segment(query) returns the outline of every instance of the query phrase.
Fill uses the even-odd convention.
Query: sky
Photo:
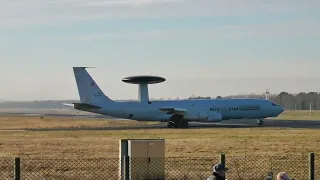
[[[121,82],[122,78],[135,75],[153,75],[165,77],[166,81],[160,84],[149,85],[149,93],[151,98],[185,98],[195,95],[212,97],[238,94],[263,93],[267,87],[273,93],[284,91],[295,93],[303,91],[320,91],[320,0],[314,0],[222,0],[81,0],[0,0],[0,83],[0,100],[46,100],[79,99],[78,93],[72,69],[73,66],[93,66],[98,68],[88,70],[105,94],[112,99],[138,99],[138,86]]]

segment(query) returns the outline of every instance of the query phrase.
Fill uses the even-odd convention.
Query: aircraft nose
[[[280,110],[279,109],[279,114],[281,114],[284,110],[284,108],[280,106],[279,108]]]
[[[279,116],[283,111],[284,113],[284,107],[280,106],[277,106],[272,108],[273,110],[272,109],[273,114],[272,117],[276,117]]]

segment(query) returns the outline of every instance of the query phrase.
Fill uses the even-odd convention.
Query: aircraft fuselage
[[[283,108],[277,105],[273,105],[274,103],[270,101],[261,99],[219,99],[217,100],[182,100],[160,101],[152,101],[150,104],[133,101],[125,102],[120,102],[114,101],[101,106],[103,108],[97,109],[86,109],[84,108],[79,110],[87,111],[104,115],[111,116],[119,118],[130,119],[140,121],[168,121],[172,115],[158,109],[165,107],[176,107],[183,108],[187,109],[189,113],[202,113],[215,112],[221,114],[222,120],[235,119],[262,119],[270,117],[275,117],[283,112]],[[191,121],[196,121],[200,122],[211,121],[206,119],[196,119],[185,119]]]
[[[148,90],[146,83],[152,83],[163,81],[163,78],[148,76],[130,77],[123,80],[132,83],[145,83],[139,85],[139,101],[133,101],[121,102],[112,100],[107,96],[105,95],[85,69],[85,67],[73,67],[80,98],[80,103],[74,103],[70,105],[76,109],[119,118],[130,119],[140,121],[164,121],[168,122],[168,127],[188,127],[188,122],[192,121],[203,122],[217,122],[230,119],[263,119],[269,117],[275,117],[283,112],[283,108],[271,101],[262,99],[236,99],[196,100],[177,100],[149,101]],[[257,123],[261,124],[264,122],[259,122]]]

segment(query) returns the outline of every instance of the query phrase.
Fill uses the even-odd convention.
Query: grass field
[[[0,143],[1,152],[0,156],[32,156],[37,157],[41,156],[52,157],[117,157],[119,139],[124,138],[166,138],[166,156],[211,156],[223,152],[229,154],[244,154],[246,149],[246,154],[273,154],[292,153],[294,154],[307,153],[311,151],[320,152],[320,131],[307,129],[292,129],[244,128],[228,129],[226,128],[207,128],[203,129],[191,129],[187,130],[177,129],[142,130],[92,131],[64,131],[38,132],[0,131]],[[60,118],[52,117],[44,117],[43,119],[39,117],[0,117],[0,125],[1,129],[38,128],[85,127],[127,126],[142,125],[149,124],[146,122],[108,120]],[[305,112],[285,112],[283,118],[289,119],[299,113],[304,114],[298,117],[305,117]],[[320,115],[317,111],[315,114]],[[315,118],[315,115],[311,117]]]
[[[0,131],[0,157],[22,157],[22,178],[41,179],[51,178],[82,179],[116,179],[118,164],[118,159],[109,160],[104,158],[118,157],[118,151],[119,139],[126,138],[164,138],[166,142],[166,157],[202,157],[202,159],[166,159],[166,174],[172,178],[182,179],[182,177],[200,178],[205,179],[210,172],[212,164],[218,161],[219,153],[226,153],[229,167],[232,167],[228,178],[237,179],[250,176],[255,179],[261,179],[272,168],[275,173],[284,169],[299,179],[303,178],[308,170],[306,158],[299,155],[305,155],[310,152],[320,152],[320,131],[315,129],[255,128],[206,128],[202,129],[160,129],[152,130],[80,131],[44,131],[40,132],[18,131]],[[125,126],[146,125],[146,122],[105,120],[101,119],[82,119],[47,117],[0,117],[0,129],[40,128],[85,127]],[[285,112],[279,119],[316,119],[320,116],[320,112],[315,112],[312,116],[308,116],[308,112]],[[5,164],[1,164],[1,177],[12,179],[13,170],[12,160],[0,159]],[[271,161],[268,157],[249,158],[253,155],[273,155],[284,156],[289,154],[298,155],[289,159],[277,158]],[[229,157],[234,155],[241,156],[240,159],[234,158],[230,160]],[[82,158],[102,158],[94,160]],[[243,159],[244,155],[248,156],[247,160]],[[67,157],[69,160],[60,160]],[[253,170],[248,170],[249,165]],[[247,165],[242,162],[247,161]],[[299,166],[299,172],[296,167]]]
[[[24,117],[12,116],[0,116],[0,129],[18,129],[41,128],[69,128],[92,127],[99,127],[122,126],[127,126],[142,125],[155,124],[151,122],[141,122],[129,120],[121,120],[121,121],[106,119],[97,119],[83,118],[75,119],[77,118],[53,117],[31,117],[22,116]]]
[[[0,138],[1,156],[14,156],[53,157],[118,157],[118,149],[119,139],[124,138],[166,138],[166,156],[212,156],[222,152],[232,155],[244,155],[247,143],[247,154],[257,154],[280,155],[285,153],[296,154],[307,153],[312,151],[316,152],[320,152],[320,131],[316,130],[292,129],[288,130],[282,129],[265,129],[261,128],[247,129],[217,129],[190,129],[186,134],[186,130],[174,130],[170,129],[156,130],[132,130],[110,131],[78,131],[40,132],[0,132]]]
[[[284,111],[281,115],[276,118],[272,118],[275,119],[293,120],[320,120],[320,111],[318,110],[314,110],[310,112],[311,111],[294,111],[286,110],[288,111]]]

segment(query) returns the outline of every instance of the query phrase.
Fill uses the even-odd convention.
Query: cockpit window
[[[279,106],[275,103],[272,103],[273,106]]]

